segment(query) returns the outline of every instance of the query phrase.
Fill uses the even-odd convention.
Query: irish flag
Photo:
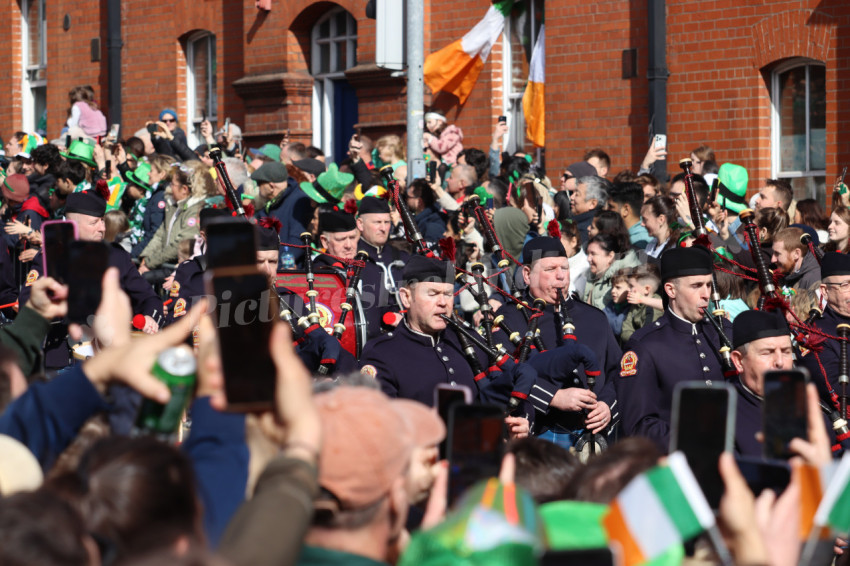
[[[714,516],[682,452],[675,452],[669,456],[666,463],[638,476],[628,484],[611,505],[607,515],[602,519],[610,539],[618,541],[622,547],[625,566],[634,566],[645,563],[661,555],[672,547],[701,533],[715,524]]]
[[[845,455],[838,465],[832,464],[819,470],[806,466],[794,470],[801,481],[801,533],[804,539],[807,533],[808,537],[800,564],[830,563],[832,558],[833,532],[844,535],[850,532],[850,456]],[[816,507],[816,511],[812,518],[812,509]]]
[[[801,489],[800,540],[806,540],[814,527],[815,517],[824,494],[828,489],[837,465],[832,462],[820,468],[806,464],[795,467],[792,471],[792,478],[800,482]],[[818,537],[825,539],[829,538],[829,529],[820,528],[815,533]]]
[[[424,64],[424,81],[433,92],[444,91],[455,95],[461,104],[465,103],[494,45],[504,29],[505,21],[515,0],[500,0],[493,3],[482,20],[470,31],[460,39],[427,57]]]
[[[850,456],[845,455],[838,466],[823,496],[814,518],[815,526],[830,527],[833,531],[845,534],[850,531]]]
[[[527,128],[527,137],[538,147],[545,147],[545,108],[544,104],[545,62],[545,25],[541,25],[538,38],[532,52],[528,83],[523,98],[523,107]]]

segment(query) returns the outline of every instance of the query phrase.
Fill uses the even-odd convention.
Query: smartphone
[[[108,139],[114,142],[118,142],[120,131],[120,124],[115,123],[111,125],[107,138]]]
[[[462,404],[467,405],[472,403],[472,394],[470,388],[462,385],[443,384],[439,384],[435,387],[434,394],[434,405],[437,409],[439,415],[445,424],[448,425],[449,415],[450,408],[456,404]],[[440,459],[445,459],[447,452],[447,439],[444,439],[439,445]]]
[[[76,222],[64,220],[44,221],[41,226],[42,242],[42,265],[44,275],[51,277],[64,284],[67,279],[69,265],[69,248],[72,241],[78,240],[78,228]]]
[[[156,133],[158,129],[156,123],[151,123],[153,124],[148,124],[146,127],[147,130],[151,135],[152,136]]]
[[[765,372],[762,411],[762,431],[764,436],[763,451],[764,458],[788,460],[792,455],[787,446],[792,438],[808,439],[808,419],[806,385],[809,380],[809,373],[804,367],[790,370],[774,370]]]
[[[718,463],[721,452],[733,450],[735,426],[735,410],[737,397],[731,385],[723,383],[709,385],[701,381],[688,381],[677,384],[674,391],[671,426],[670,452],[680,451],[684,453],[691,468],[711,507],[717,510],[724,490],[724,485],[719,472]]]
[[[272,410],[274,406],[276,371],[269,349],[273,320],[271,304],[271,291],[267,277],[252,266],[221,268],[207,271],[204,276],[207,291],[214,299],[213,319],[217,330],[227,402],[227,410],[234,412],[248,412]]]
[[[619,566],[623,564],[622,555],[618,547],[613,546],[607,548],[553,551],[548,551],[544,553],[539,562],[540,566]]]
[[[735,456],[736,462],[740,471],[754,495],[759,496],[761,492],[767,489],[773,490],[778,496],[783,492],[790,482],[791,478],[791,467],[786,461],[778,460],[765,460],[761,458],[742,456]]]
[[[455,404],[449,407],[449,416],[447,428],[449,469],[449,500],[450,504],[457,500],[467,489],[479,480],[497,476],[500,469],[503,450],[503,442],[506,436],[504,422],[504,411],[497,406],[481,404]]]
[[[70,135],[66,135],[65,138],[65,146],[66,152],[70,147],[70,145],[72,140]]]
[[[498,122],[506,125],[507,119],[506,115],[500,115],[498,118]]]
[[[67,266],[65,281],[68,286],[68,320],[73,323],[89,324],[88,318],[96,312],[101,300],[102,282],[104,274],[109,265],[109,248],[107,243],[76,240],[68,244]]]
[[[436,179],[437,168],[437,164],[436,160],[430,160],[427,165],[427,179],[429,184],[433,184]]]
[[[654,138],[654,149],[661,149],[666,148],[667,142],[667,136],[664,134],[656,134]]]
[[[240,218],[215,218],[206,226],[206,254],[208,269],[242,266],[252,266],[256,264],[257,258],[257,252],[256,231],[253,224]]]
[[[225,137],[229,134],[230,119],[228,116],[225,120],[224,126],[222,132]]]
[[[205,109],[202,109],[202,122],[204,122],[207,120],[207,116],[206,111]]]

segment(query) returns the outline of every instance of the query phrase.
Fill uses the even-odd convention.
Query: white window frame
[[[815,177],[826,177],[826,170],[810,170],[810,151],[806,150],[806,171],[781,171],[781,118],[776,98],[780,89],[779,78],[781,74],[798,67],[806,67],[806,84],[810,86],[809,69],[813,66],[825,67],[824,63],[816,60],[805,58],[796,58],[783,63],[770,71],[771,125],[771,177],[789,179]],[[810,135],[811,131],[810,124],[810,89],[806,88],[806,149],[810,146]],[[808,197],[818,199],[823,195],[816,194],[816,187],[812,184],[812,192]]]
[[[33,90],[39,88],[46,88],[47,84],[46,78],[38,79],[39,71],[46,71],[47,61],[47,37],[46,0],[21,0],[22,56],[21,60],[22,80],[22,114],[21,118],[22,130],[27,131],[35,131],[39,119],[35,115],[36,98]],[[39,4],[41,19],[41,59],[36,65],[29,65],[30,47],[30,38],[28,20],[31,9],[35,3]],[[41,72],[42,76],[46,76],[46,72]]]
[[[356,65],[357,28],[355,18],[345,8],[339,7],[328,12],[313,25],[311,32],[311,69],[314,80],[312,99],[312,145],[321,149],[325,155],[332,155],[333,151],[333,81],[345,78],[344,69],[337,69],[337,56],[333,44],[345,42],[347,69]],[[321,53],[320,46],[330,44],[329,72],[321,72]],[[344,12],[348,15],[345,33],[340,34],[337,29],[336,15]],[[319,38],[320,26],[329,19],[330,23],[329,38]]]
[[[207,45],[210,50],[207,58],[208,66],[206,75],[210,78],[206,100],[216,99],[216,103],[207,108],[207,119],[212,125],[214,132],[217,125],[217,96],[214,96],[217,88],[217,42],[215,34],[207,31],[200,31],[190,36],[186,41],[186,103],[188,122],[191,126],[186,133],[190,147],[194,148],[201,143],[199,129],[202,117],[200,113],[203,108],[197,108],[195,103],[196,97],[196,81],[194,71],[195,44],[199,41],[208,37],[211,41]]]
[[[511,38],[513,34],[514,21],[512,17],[507,17],[502,36],[503,53],[502,60],[502,115],[506,115],[509,130],[503,141],[502,150],[511,153],[524,149],[527,144],[526,134],[527,126],[524,115],[523,102],[524,90],[513,93],[513,52]],[[526,0],[526,7],[532,18],[539,2],[542,6],[542,0]],[[532,52],[537,40],[537,31],[532,24],[531,29],[531,48]],[[521,77],[525,84],[529,77]]]

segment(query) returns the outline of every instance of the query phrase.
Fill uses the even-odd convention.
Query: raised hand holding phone
[[[809,415],[806,385],[809,381],[808,372],[802,369],[765,371],[762,411],[762,425],[764,458],[788,459],[794,455],[790,446],[793,439],[808,440]]]
[[[733,388],[728,383],[707,385],[704,381],[680,382],[674,389],[670,442],[670,453],[678,450],[683,452],[710,506],[714,509],[718,509],[723,491],[723,483],[718,468],[718,460],[721,454],[732,450],[735,430],[735,410],[737,397]]]

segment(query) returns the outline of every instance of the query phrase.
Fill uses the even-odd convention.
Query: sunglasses
[[[162,120],[162,122],[167,123],[176,123],[176,119],[170,119],[166,118]]]

